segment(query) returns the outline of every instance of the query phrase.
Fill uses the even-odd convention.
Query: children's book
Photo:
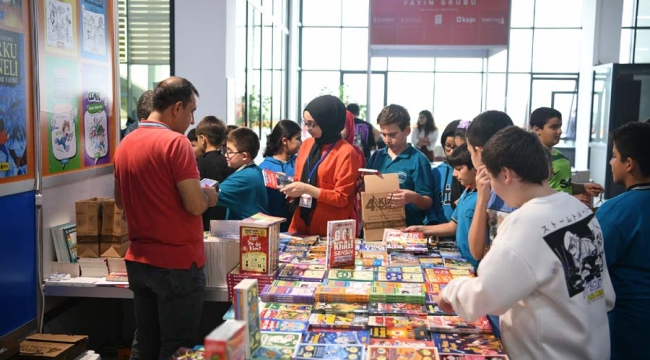
[[[366,345],[369,340],[369,331],[346,331],[324,332],[308,332],[301,343],[324,344],[355,344]]]
[[[316,244],[319,240],[319,235],[312,235],[300,234],[294,233],[296,234],[284,234],[289,240],[288,245],[303,246],[312,246]]]
[[[447,333],[432,333],[431,338],[435,344],[440,354],[467,354],[486,355],[493,356],[503,354],[504,350],[500,340],[495,337],[491,334],[469,334]]]
[[[290,303],[313,304],[314,298],[315,288],[301,287],[291,287],[266,285],[260,295],[261,299],[265,302],[279,302]]]
[[[270,360],[281,359],[291,359],[298,345],[301,341],[302,333],[282,333],[262,332],[261,343],[260,347],[253,355],[253,359],[266,359]]]
[[[372,338],[381,339],[392,339],[415,340],[431,341],[430,332],[426,326],[418,327],[396,327],[374,326],[373,327],[369,327],[371,340]]]
[[[321,282],[326,275],[327,271],[323,265],[313,265],[291,264],[283,264],[276,273],[275,277],[279,280],[304,281]]]
[[[273,286],[297,287],[312,288],[316,288],[321,284],[318,282],[299,281],[281,280],[275,280],[270,284]]]
[[[340,302],[361,303],[365,303],[369,302],[370,290],[370,283],[360,283],[366,286],[330,286],[322,285],[317,288],[315,295],[315,300],[321,302]]]
[[[350,270],[330,269],[327,275],[327,279],[332,280],[344,280],[365,281],[370,282],[374,281],[374,275],[373,271],[355,270]]]
[[[257,279],[245,279],[234,287],[233,300],[233,305],[235,313],[235,319],[246,322],[247,326],[247,332],[249,336],[248,344],[249,346],[246,351],[247,358],[260,347],[260,315],[258,293]]]
[[[434,342],[430,340],[420,340],[398,339],[389,339],[371,338],[368,345],[375,346],[394,346],[415,348],[430,347],[435,347]]]
[[[328,221],[327,226],[327,238],[328,238],[326,259],[327,259],[328,268],[353,267],[355,258],[355,246],[356,224],[356,220],[338,220],[336,221]]]
[[[478,320],[474,322],[468,322],[457,316],[428,316],[429,329],[435,332],[444,332],[461,334],[482,333],[491,333],[492,329],[486,317],[482,317]]]
[[[224,359],[243,360],[250,357],[250,354],[247,358],[246,352],[248,351],[247,342],[247,322],[235,320],[227,320],[205,337],[204,344],[205,350],[204,357],[207,359]]]
[[[402,315],[422,315],[426,316],[427,312],[425,306],[418,304],[396,303],[373,303],[369,305],[369,314]]]
[[[450,258],[444,258],[445,266],[448,269],[458,269],[467,270],[473,272],[474,268],[472,264],[465,260],[454,259]]]
[[[312,310],[312,305],[302,304],[290,304],[284,303],[271,302],[267,303],[260,303],[260,311],[267,310],[284,311],[303,312],[310,313]]]
[[[306,312],[301,312],[282,310],[272,310],[264,309],[259,315],[261,319],[289,320],[304,321],[308,321],[310,313]]]
[[[419,265],[419,260],[415,255],[408,253],[404,253],[394,252],[389,255],[389,261],[391,266],[398,265]]]
[[[368,326],[380,326],[397,328],[398,327],[411,327],[415,328],[420,327],[428,327],[428,323],[426,315],[396,316],[394,315],[390,316],[386,316],[370,315],[368,321]]]
[[[300,360],[323,359],[343,359],[350,360],[365,359],[364,345],[350,345],[328,344],[300,344],[294,354],[293,359]]]
[[[437,351],[435,347],[417,347],[395,346],[384,346],[370,345],[368,348],[368,360],[404,359],[415,360],[426,360],[437,359]]]
[[[316,302],[313,307],[312,312],[315,313],[323,313],[343,315],[351,313],[358,313],[367,314],[369,309],[370,304],[364,303],[340,303],[320,302]]]
[[[376,281],[393,282],[402,282],[419,283],[423,283],[425,279],[422,273],[406,273],[384,272],[376,272]]]
[[[309,320],[309,324],[311,328],[339,329],[354,330],[362,330],[366,328],[368,321],[368,316],[363,314],[357,314],[353,313],[344,315],[312,313]]]
[[[425,305],[426,310],[428,315],[439,316],[447,315],[448,316],[454,316],[457,314],[453,313],[447,313],[440,309],[438,305],[435,303],[429,303]]]
[[[294,182],[294,178],[283,173],[275,172],[267,169],[263,169],[262,172],[263,177],[265,186],[274,189],[281,189],[285,186]]]
[[[272,332],[295,332],[302,333],[307,331],[309,323],[305,321],[283,320],[261,319],[261,331]]]

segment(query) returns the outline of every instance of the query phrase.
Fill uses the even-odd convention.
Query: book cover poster
[[[80,15],[81,27],[81,53],[83,57],[98,60],[105,60],[107,53],[106,0],[81,0],[81,7]]]
[[[23,35],[5,30],[0,30],[0,163],[0,178],[5,178],[27,174],[27,144],[26,101]]]
[[[45,0],[45,9],[44,13],[45,19],[44,23],[45,39],[45,46],[46,50],[62,54],[76,55],[76,0]]]
[[[110,73],[107,67],[84,64],[82,66],[82,109],[84,136],[83,140],[84,144],[84,167],[109,163],[110,158],[109,139],[109,120],[109,111],[111,108],[111,95],[109,87],[110,81]]]
[[[79,169],[81,164],[79,136],[80,128],[78,118],[78,98],[79,94],[78,81],[78,63],[53,57],[46,57],[45,61],[46,65],[45,73],[46,81],[45,85],[46,97],[46,104],[44,108],[47,115],[46,133],[43,138],[48,144],[48,169],[50,174],[58,173],[64,171]]]
[[[23,13],[23,1],[16,0],[12,1],[5,1],[0,2],[0,25],[13,28],[22,29],[24,24]]]

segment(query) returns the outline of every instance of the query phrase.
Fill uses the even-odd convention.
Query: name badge
[[[302,207],[307,208],[311,208],[312,204],[312,196],[307,194],[302,194],[299,201],[299,206]]]

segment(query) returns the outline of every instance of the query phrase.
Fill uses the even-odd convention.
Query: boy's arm
[[[408,232],[421,232],[428,236],[437,236],[442,237],[455,236],[456,232],[457,226],[456,222],[452,221],[443,224],[435,225],[427,225],[429,226],[422,225],[417,225],[408,227],[401,230]]]
[[[597,196],[605,191],[602,185],[595,183],[572,183],[572,190],[574,195],[577,194],[587,193],[592,196]]]
[[[487,314],[502,315],[517,302],[525,298],[538,287],[538,281],[528,263],[517,253],[506,246],[494,246],[479,265],[479,277],[473,278],[464,277],[452,280],[441,293],[441,299],[443,303],[443,307],[450,304],[458,315],[468,321],[474,321]]]
[[[485,254],[485,240],[487,236],[487,221],[488,217],[487,208],[488,202],[490,198],[490,179],[484,166],[481,166],[478,170],[476,177],[477,195],[477,200],[473,218],[470,227],[468,235],[468,241],[471,255],[477,260],[481,260]]]

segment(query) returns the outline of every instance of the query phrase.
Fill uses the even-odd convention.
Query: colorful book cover
[[[389,255],[389,261],[391,266],[398,265],[419,265],[419,261],[417,257],[415,255],[408,253],[402,253],[394,252],[390,254]]]
[[[372,271],[354,270],[350,270],[330,269],[327,275],[327,279],[332,280],[343,280],[366,281],[370,282],[374,280],[374,274]]]
[[[444,260],[440,257],[420,257],[418,259],[422,267],[431,268],[444,268]]]
[[[417,265],[419,266],[376,266],[373,270],[377,272],[396,273],[411,273],[422,274],[422,270],[421,266]]]
[[[450,258],[444,258],[445,266],[448,269],[457,269],[468,270],[473,272],[474,268],[472,264],[465,260],[462,260]]]
[[[429,330],[425,327],[390,327],[378,326],[376,327],[369,327],[371,340],[372,338],[383,339],[393,339],[416,340],[431,341]]]
[[[204,355],[204,350],[198,350],[182,347],[181,346],[172,356],[172,360],[202,360],[206,359]]]
[[[234,287],[233,302],[235,313],[235,319],[245,321],[247,325],[247,332],[249,336],[248,347],[246,351],[247,358],[250,358],[250,354],[254,353],[260,346],[260,318],[258,292],[257,279],[245,279]]]
[[[333,332],[308,332],[301,343],[322,344],[355,344],[366,345],[369,340],[369,331],[337,331]]]
[[[266,319],[285,320],[308,321],[310,313],[306,312],[301,312],[282,310],[272,310],[264,309],[260,314],[260,319]]]
[[[492,331],[490,324],[486,317],[482,317],[478,320],[474,322],[469,322],[464,320],[458,316],[429,316],[428,318],[429,328],[433,331],[438,332],[461,333],[465,334],[472,333],[491,333]]]
[[[284,303],[271,302],[267,303],[260,303],[261,310],[269,310],[284,311],[303,312],[310,313],[312,310],[312,305],[302,304],[290,304]]]
[[[495,337],[491,334],[468,334],[446,333],[432,333],[431,338],[435,344],[440,354],[465,354],[488,355],[493,356],[503,354],[504,350],[500,340]]]
[[[204,344],[204,355],[206,359],[224,359],[243,360],[251,357],[245,353],[248,351],[247,345],[247,325],[245,321],[231,320],[227,320],[205,337]]]
[[[426,294],[435,296],[439,295],[441,291],[445,288],[447,284],[445,283],[431,283],[429,282],[425,284],[425,290]]]
[[[327,260],[328,268],[333,269],[331,268],[354,267],[355,251],[356,220],[339,220],[337,221],[328,221],[327,228],[327,236],[328,240],[327,247]]]
[[[439,353],[439,359],[442,360],[508,360],[508,355],[482,355],[460,354],[447,354]]]
[[[368,322],[368,316],[363,314],[348,314],[344,315],[312,313],[309,320],[309,324],[311,328],[341,329],[365,329]]]
[[[382,272],[378,272],[376,275],[376,281],[393,282],[402,282],[419,283],[423,283],[425,279],[422,274],[414,273],[404,273]]]
[[[269,228],[252,227],[240,224],[240,268],[242,272],[270,273],[270,259]]]
[[[112,90],[109,86],[111,78],[111,73],[108,67],[88,64],[82,64],[82,107],[81,112],[83,119],[84,166],[87,167],[100,164],[107,164],[110,160],[110,150],[109,146],[110,142],[110,123],[115,121],[114,114],[111,114],[112,104]]]
[[[430,340],[420,340],[398,339],[387,339],[371,338],[368,345],[375,346],[394,346],[416,348],[431,347],[435,347],[434,342]]]
[[[273,286],[297,287],[308,288],[316,288],[321,284],[318,282],[296,281],[284,280],[275,280],[270,284]]]
[[[286,236],[289,240],[288,245],[305,246],[311,246],[315,244],[319,241],[319,236],[317,235],[295,234],[286,234]]]
[[[292,264],[285,264],[277,270],[275,277],[279,280],[321,282],[326,275],[327,271],[323,265],[314,265]]]
[[[272,189],[281,189],[285,186],[294,182],[294,178],[283,173],[275,172],[268,169],[262,169],[262,173],[264,181],[265,186]]]
[[[353,313],[368,313],[369,304],[365,303],[341,303],[319,302],[315,302],[312,312],[317,313],[344,314]]]
[[[396,303],[372,303],[370,305],[369,314],[375,314],[398,315],[422,315],[426,316],[427,312],[425,306],[420,304]]]
[[[370,345],[368,348],[368,360],[408,359],[411,360],[428,360],[437,359],[437,351],[435,347],[425,347],[385,346]]]
[[[315,265],[326,266],[326,261],[327,261],[326,257],[319,254],[316,256],[312,256],[308,254],[307,256],[303,257],[297,257],[293,259],[290,263],[292,264],[299,265]]]
[[[77,247],[76,224],[67,224],[62,227],[63,234],[69,255],[70,257],[71,263],[77,263],[78,261],[77,251]]]
[[[365,359],[364,346],[362,345],[349,345],[327,344],[300,344],[294,354],[294,359],[298,360],[325,359],[339,359],[354,360]]]
[[[295,351],[297,346],[301,341],[302,333],[279,333],[263,332],[261,339],[261,346],[253,355],[253,359],[267,360],[284,359],[291,359]]]
[[[309,304],[313,303],[314,299],[315,288],[300,287],[289,287],[266,285],[260,295],[261,299],[266,302],[278,302],[301,303]]]
[[[411,327],[415,328],[420,327],[428,327],[428,323],[426,315],[400,316],[384,316],[370,315],[368,321],[368,326],[374,326],[395,327],[393,328],[402,327]]]
[[[438,305],[434,303],[429,303],[425,305],[426,310],[428,315],[439,316],[443,316],[445,315],[450,316],[454,316],[457,314],[453,313],[447,313],[440,309]]]
[[[261,331],[272,332],[297,332],[302,333],[307,331],[309,323],[306,321],[280,320],[263,319],[260,325]]]

